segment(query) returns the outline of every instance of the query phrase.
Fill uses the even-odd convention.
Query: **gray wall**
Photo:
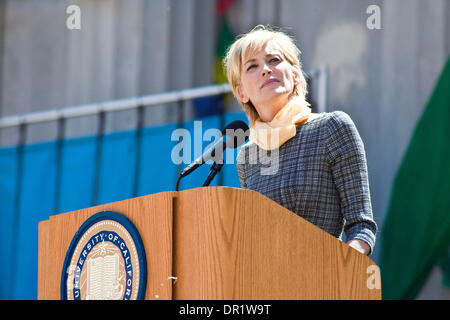
[[[0,51],[1,65],[0,115],[2,116],[179,89],[211,84],[215,50],[216,30],[215,1],[205,0],[77,0],[7,0],[0,3]],[[382,227],[395,174],[414,128],[450,52],[450,0],[360,0],[237,0],[227,16],[236,34],[245,32],[257,24],[275,24],[286,28],[299,41],[304,69],[313,69],[326,62],[330,69],[328,111],[343,110],[350,114],[360,132],[366,147],[374,213],[378,225]],[[95,133],[97,124],[95,116],[68,121],[67,136],[74,136]],[[107,130],[111,131],[134,127],[136,120],[135,111],[108,115]],[[146,124],[174,121],[173,104],[146,109]],[[28,133],[28,142],[55,139],[56,123],[32,125]],[[82,30],[68,30],[65,26],[67,15],[65,11],[69,4],[78,4],[82,12]],[[381,30],[370,30],[366,27],[367,7],[373,3],[381,7]],[[17,139],[17,128],[0,131],[0,145],[14,144]],[[439,271],[435,269],[423,297],[439,287]],[[192,116],[192,110],[189,104],[185,116]],[[378,252],[376,248],[373,258],[377,262]]]
[[[0,115],[3,116],[103,101],[212,84],[216,18],[214,14],[215,7],[212,0],[160,0],[156,1],[140,0],[106,0],[102,1],[86,0],[35,0],[31,1],[9,0],[0,3],[1,13],[4,17],[0,26],[3,39],[3,49],[1,53],[3,85],[1,89]],[[111,131],[135,127],[136,113],[132,110],[107,115],[106,130]],[[97,131],[97,120],[95,116],[67,121],[67,136],[73,136],[91,134]],[[175,121],[174,107],[165,105],[146,109],[146,125]],[[29,142],[54,139],[57,128],[56,123],[30,125],[27,137]],[[81,9],[81,30],[67,30],[66,25],[66,7],[76,3]],[[8,145],[17,143],[18,129],[8,129],[0,132],[0,145]],[[188,105],[184,116],[192,117],[192,107]]]

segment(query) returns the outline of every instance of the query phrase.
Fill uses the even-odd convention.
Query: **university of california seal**
[[[61,280],[61,298],[72,300],[120,300],[143,299],[145,295],[147,269],[145,252],[142,241],[136,228],[125,216],[115,212],[105,211],[96,214],[87,219],[79,229],[72,240],[65,258]]]

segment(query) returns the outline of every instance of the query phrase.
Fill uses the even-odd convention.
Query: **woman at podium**
[[[367,255],[373,252],[376,236],[377,226],[373,218],[369,187],[367,166],[364,146],[356,127],[349,115],[342,111],[324,112],[319,114],[311,112],[310,104],[306,101],[307,85],[303,75],[299,58],[300,52],[292,38],[283,32],[258,26],[249,32],[239,37],[229,48],[224,62],[229,82],[249,121],[250,131],[249,142],[242,147],[237,158],[237,170],[242,188],[254,190],[268,197],[334,236],[342,240],[344,233],[348,245]]]

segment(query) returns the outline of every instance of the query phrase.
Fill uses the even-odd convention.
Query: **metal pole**
[[[12,233],[11,254],[10,258],[11,264],[11,277],[7,280],[11,281],[9,287],[11,291],[10,297],[14,297],[14,290],[15,286],[14,281],[16,280],[17,272],[16,273],[17,267],[18,243],[20,224],[21,203],[22,197],[22,189],[24,154],[24,150],[26,141],[27,131],[27,123],[21,123],[19,129],[19,136],[17,150],[17,179],[15,192],[14,207],[14,213],[12,225]]]
[[[139,194],[139,188],[141,169],[142,144],[143,138],[142,139],[144,125],[145,115],[145,107],[141,104],[137,109],[137,117],[136,140],[135,167],[134,178],[133,197],[137,197]]]
[[[27,124],[54,121],[64,117],[66,119],[71,118],[95,115],[102,113],[127,110],[137,108],[142,105],[149,106],[194,99],[200,97],[217,95],[231,91],[229,84],[223,84],[182,90],[131,98],[104,102],[95,104],[90,104],[64,108],[60,109],[29,113],[22,115],[9,116],[0,119],[0,129],[10,127],[18,126],[23,123]]]
[[[100,187],[101,167],[102,157],[103,141],[105,125],[105,115],[104,111],[99,113],[98,124],[97,141],[96,160],[95,158],[96,164],[95,179],[94,184],[94,188],[93,205],[97,205],[98,203],[99,193]]]
[[[65,128],[66,121],[65,118],[60,118],[58,121],[57,141],[56,158],[55,186],[54,212],[55,214],[59,213],[60,207],[60,200],[62,184],[63,164],[63,150],[64,146]]]
[[[328,66],[323,64],[320,68],[319,75],[317,93],[318,91],[318,113],[325,112],[327,112],[328,108],[327,106],[328,100],[327,102],[328,82]]]

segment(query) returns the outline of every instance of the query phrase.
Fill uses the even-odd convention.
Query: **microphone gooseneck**
[[[248,140],[249,132],[248,124],[240,120],[236,120],[227,125],[222,131],[222,137],[216,142],[182,171],[177,180],[176,187],[176,191],[179,191],[180,180],[192,172],[200,166],[210,160],[214,160],[214,164],[211,168],[212,171],[204,185],[208,185],[216,174],[221,170],[223,163],[216,165],[216,161],[214,159],[218,157],[222,157],[224,149],[229,148],[236,148],[244,143]]]

